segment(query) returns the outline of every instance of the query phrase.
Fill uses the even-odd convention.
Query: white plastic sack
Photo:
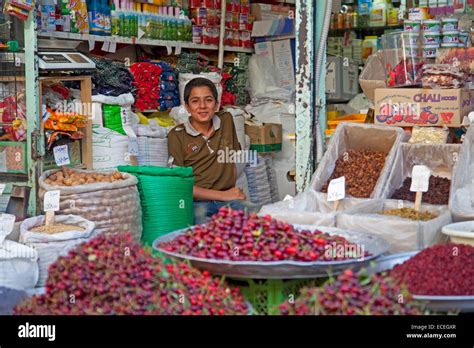
[[[116,97],[112,96],[100,95],[93,95],[92,98],[92,102],[95,102],[103,104],[116,105],[125,106],[129,106],[133,105],[135,101],[133,95],[130,93],[126,93],[128,94],[123,94]]]
[[[427,221],[416,221],[395,216],[379,215],[378,212],[394,209],[404,208],[413,208],[415,203],[407,202],[400,202],[396,200],[375,200],[362,206],[355,207],[342,213],[337,216],[337,228],[367,233],[379,236],[389,242],[390,246],[389,253],[401,253],[421,250],[446,239],[441,233],[442,227],[448,224],[452,221],[450,212],[444,206],[428,205],[422,204],[421,210],[432,212],[439,214],[437,218]]]
[[[174,120],[176,124],[177,125],[185,123],[189,119],[190,115],[187,111],[184,105],[180,105],[171,109],[170,114],[170,115]]]
[[[431,171],[432,175],[452,179],[452,174],[455,163],[459,160],[459,155],[461,148],[459,144],[430,145],[402,143],[399,150],[396,154],[392,170],[383,191],[382,197],[390,199],[396,190],[403,186],[403,182],[407,177],[411,177],[412,170],[415,165],[426,165]]]
[[[257,55],[253,55],[249,61],[249,93],[252,100],[257,99],[289,100],[290,100],[292,92],[280,87],[280,83],[281,79],[278,71],[272,61],[267,57]]]
[[[121,165],[131,165],[131,161],[129,151],[129,141],[128,137],[109,129],[100,127],[94,127],[92,130],[92,142],[93,164],[93,168],[96,170],[112,170]]]
[[[309,188],[307,191],[300,193],[294,197],[288,196],[283,201],[263,206],[258,215],[270,215],[276,219],[284,221],[293,224],[313,225],[335,227],[336,225],[336,216],[341,212],[352,208],[357,205],[366,204],[368,200],[358,199],[345,199],[339,203],[338,211],[334,211],[334,202],[327,202],[322,193],[316,192]]]
[[[53,234],[34,232],[30,230],[37,226],[44,225],[45,221],[45,216],[37,216],[24,220],[20,228],[20,242],[35,249],[38,253],[39,277],[37,286],[41,287],[45,285],[48,274],[48,269],[49,265],[55,262],[59,257],[67,254],[69,250],[93,237],[95,224],[79,216],[69,215],[57,215],[54,222],[80,226],[84,231],[77,230]]]
[[[39,273],[38,262],[38,255],[37,251],[25,245],[5,239],[0,246],[0,286],[15,289],[22,290],[34,288],[38,280]]]
[[[182,105],[185,105],[184,98],[184,91],[187,83],[193,79],[198,78],[205,78],[213,82],[217,89],[218,95],[218,102],[219,106],[222,94],[222,87],[221,82],[222,78],[220,74],[215,72],[211,72],[209,73],[194,74],[190,73],[183,73],[179,75],[179,84],[180,100]]]
[[[42,200],[45,191],[60,190],[60,209],[58,214],[65,215],[70,214],[80,216],[96,224],[95,233],[119,233],[130,232],[134,240],[139,241],[142,233],[142,224],[141,220],[142,216],[140,201],[137,185],[138,181],[136,177],[127,173],[121,173],[125,180],[120,180],[110,183],[98,183],[67,187],[49,185],[44,182],[45,178],[58,171],[56,170],[51,170],[43,173],[39,179],[40,190],[39,195]]]
[[[168,163],[168,142],[167,138],[158,138],[146,137],[138,136],[137,138],[138,146],[138,152],[137,161],[139,166],[157,166],[166,167]]]
[[[380,174],[376,185],[370,197],[375,199],[382,198],[383,190],[392,169],[395,156],[401,142],[408,137],[404,131],[400,128],[381,126],[377,126],[366,124],[353,124],[346,122],[342,122],[337,128],[319,165],[312,179],[311,188],[318,192],[320,192],[324,184],[326,184],[335,169],[336,161],[347,151],[351,149],[356,150],[360,150],[383,151],[387,154],[384,167]],[[324,201],[326,201],[327,194],[321,193]]]
[[[474,220],[474,127],[470,127],[465,136],[464,141],[461,147],[460,154],[453,171],[453,177],[451,185],[451,196],[449,206],[455,222]]]

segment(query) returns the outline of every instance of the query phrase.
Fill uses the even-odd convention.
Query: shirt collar
[[[185,129],[188,134],[192,136],[197,136],[201,135],[201,133],[195,129],[190,122],[191,118],[190,116],[187,121],[184,124]],[[219,130],[221,125],[221,118],[216,115],[214,115],[212,119],[212,122],[214,130],[215,131]]]

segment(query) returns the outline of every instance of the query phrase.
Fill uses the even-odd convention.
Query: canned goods
[[[435,58],[436,58],[437,54],[437,51],[439,47],[439,45],[426,45],[423,49],[423,57],[428,59]]]
[[[457,31],[459,27],[459,19],[455,18],[442,18],[441,20],[442,26],[442,30],[445,31]]]
[[[423,40],[425,45],[432,45],[437,44],[438,46],[441,42],[441,34],[438,32],[424,32],[423,35]]]
[[[248,14],[240,13],[239,16],[239,30],[247,30],[249,20],[248,18]]]
[[[440,32],[441,30],[441,21],[439,20],[424,20],[422,24],[422,29],[426,32]]]
[[[445,31],[447,32],[443,32],[443,43],[447,43],[448,44],[450,43],[454,43],[458,44],[459,42],[459,31]]]
[[[195,44],[202,44],[203,27],[198,25],[193,25],[192,30],[192,42]]]
[[[407,31],[415,32],[419,32],[421,28],[421,21],[417,20],[405,20],[404,23],[404,30]]]
[[[251,36],[251,32],[249,31],[241,31],[240,34],[240,46],[246,48],[250,48],[252,47]]]

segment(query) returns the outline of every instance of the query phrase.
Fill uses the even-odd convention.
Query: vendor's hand
[[[223,199],[224,201],[241,200],[245,200],[246,198],[245,194],[244,193],[240,188],[234,187],[234,188],[224,191],[223,192]]]

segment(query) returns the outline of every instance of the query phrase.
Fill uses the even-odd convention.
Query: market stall
[[[9,39],[19,33],[9,32],[0,62],[20,69],[2,80],[0,179],[0,197],[6,201],[0,217],[0,286],[29,293],[8,310],[16,314],[249,315],[416,315],[474,311],[473,180],[474,123],[473,8],[409,1],[317,1],[318,15],[312,3],[227,1],[77,2],[64,0],[56,5],[45,0],[38,4],[38,33],[31,26],[35,11],[9,3],[8,11],[11,23],[27,20],[24,31],[35,47],[18,47]],[[193,88],[205,91],[212,113],[193,110],[190,99]],[[317,32],[327,47],[314,46],[312,34],[322,12],[328,13]],[[197,206],[216,209],[197,224]],[[198,186],[208,179],[214,183],[230,177],[233,185]],[[233,199],[203,195],[204,189],[232,195]],[[210,132],[200,130],[196,117],[205,115]],[[74,301],[59,301],[65,291]],[[41,51],[32,59],[36,44]]]

